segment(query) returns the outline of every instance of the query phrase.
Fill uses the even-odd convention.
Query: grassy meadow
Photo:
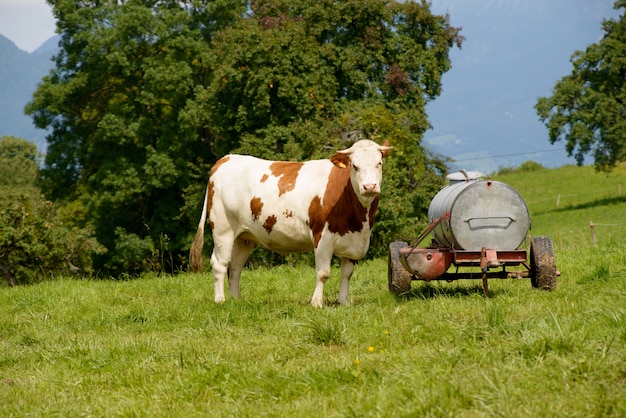
[[[484,298],[480,281],[413,283],[411,293],[397,297],[387,291],[387,259],[359,262],[351,287],[352,306],[338,306],[339,272],[335,267],[325,290],[326,308],[316,310],[308,305],[315,284],[313,266],[284,266],[243,271],[241,299],[215,305],[209,274],[183,274],[124,281],[101,281],[60,278],[31,286],[0,289],[0,416],[273,417],[410,417],[421,416],[434,417],[620,417],[626,415],[626,197],[619,192],[619,184],[626,186],[626,171],[620,168],[609,175],[594,173],[592,168],[564,167],[559,169],[494,176],[516,188],[526,198],[533,220],[532,234],[552,237],[560,276],[555,292],[532,289],[529,280],[489,280],[491,298]],[[596,243],[591,240],[589,221],[595,222]]]

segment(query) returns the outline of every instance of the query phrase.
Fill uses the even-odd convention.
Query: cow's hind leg
[[[349,284],[354,268],[354,261],[348,258],[342,257],[341,260],[341,281],[339,295],[338,300],[340,304],[344,305],[349,304]]]
[[[232,251],[232,255],[228,272],[229,293],[234,297],[240,297],[240,277],[244,266],[253,247],[253,243],[247,240],[239,239],[239,238],[235,240]]]
[[[234,236],[231,234],[214,234],[214,249],[211,258],[211,264],[214,281],[214,299],[216,303],[225,302],[224,285],[224,279],[227,274],[232,255],[234,243]]]

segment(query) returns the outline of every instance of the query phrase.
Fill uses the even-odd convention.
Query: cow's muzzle
[[[364,195],[369,196],[374,195],[378,195],[380,194],[380,190],[377,183],[372,183],[370,184],[363,184],[362,193]]]

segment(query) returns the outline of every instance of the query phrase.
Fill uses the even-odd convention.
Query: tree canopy
[[[143,270],[156,253],[167,251],[172,269],[182,267],[197,220],[210,166],[221,156],[234,151],[278,159],[298,160],[327,157],[335,150],[348,147],[355,131],[379,141],[386,139],[396,148],[385,175],[389,202],[405,197],[405,209],[399,212],[385,207],[384,195],[379,219],[399,233],[427,210],[427,202],[440,185],[444,163],[424,152],[419,143],[428,124],[424,106],[441,92],[441,76],[450,68],[449,49],[461,45],[460,29],[450,26],[448,17],[432,15],[426,2],[374,0],[182,0],[133,0],[109,2],[94,0],[50,0],[62,39],[54,70],[42,81],[27,108],[39,128],[51,129],[42,177],[43,191],[53,199],[71,203],[81,216],[76,217],[95,226],[97,239],[109,250],[95,262],[102,271],[134,273]]]
[[[615,10],[623,9],[621,17],[616,20],[605,20],[603,24],[604,36],[600,41],[587,47],[585,51],[575,51],[571,58],[573,71],[556,83],[551,96],[539,98],[535,107],[540,118],[547,126],[551,144],[564,139],[568,154],[575,157],[579,165],[583,163],[586,156],[591,155],[597,170],[609,170],[620,162],[626,161],[626,55],[626,18],[624,12],[626,0],[619,0],[614,3]]]

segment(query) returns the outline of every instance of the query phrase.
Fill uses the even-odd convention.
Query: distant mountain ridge
[[[58,45],[59,37],[55,36],[49,39],[36,50],[31,53],[21,50],[9,39],[0,34],[0,136],[12,136],[29,140],[35,143],[42,152],[46,147],[46,131],[37,129],[34,125],[31,117],[24,114],[24,108],[31,99],[33,94],[42,78],[55,66],[51,58],[58,52]]]
[[[55,35],[47,40],[32,53],[35,54],[52,54],[52,55],[56,54],[59,49],[59,42],[61,38],[59,35]]]

